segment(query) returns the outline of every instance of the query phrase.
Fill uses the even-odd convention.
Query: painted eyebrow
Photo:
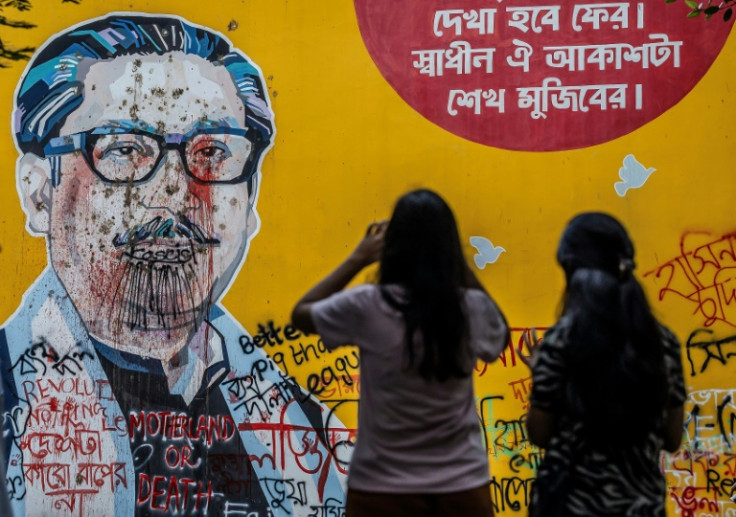
[[[93,129],[114,130],[136,130],[148,132],[156,134],[160,134],[156,127],[144,121],[139,120],[135,121],[130,119],[113,119],[105,121]],[[245,129],[231,117],[214,120],[197,120],[192,126],[181,134],[186,134],[200,128],[209,129],[219,128],[230,129],[236,128]]]
[[[114,130],[118,131],[131,130],[140,130],[153,133],[157,133],[155,127],[141,120],[134,121],[129,119],[113,119],[104,121],[92,129]]]
[[[192,126],[189,131],[202,128],[206,129],[221,128],[225,128],[229,129],[238,128],[243,129],[239,123],[232,117],[228,117],[215,120],[197,120]]]

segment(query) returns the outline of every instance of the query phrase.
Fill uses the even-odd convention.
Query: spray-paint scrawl
[[[353,438],[338,421],[326,428],[327,409],[310,397],[258,347],[246,352],[238,343],[247,334],[219,303],[244,261],[249,244],[259,227],[256,205],[262,158],[274,139],[273,117],[260,69],[222,35],[171,15],[113,14],[75,26],[49,40],[33,57],[16,91],[13,127],[18,150],[17,185],[30,233],[46,237],[49,263],[0,332],[0,356],[5,384],[7,481],[15,516],[48,515],[309,515],[327,506],[342,509],[346,459],[332,453]]]

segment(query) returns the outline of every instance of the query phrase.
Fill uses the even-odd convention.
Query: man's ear
[[[260,227],[260,218],[256,209],[256,205],[258,194],[258,181],[261,173],[257,173],[251,179],[249,185],[248,203],[249,207],[247,223],[247,227],[248,239],[250,239],[256,235]]]
[[[45,235],[49,234],[51,209],[52,177],[51,166],[48,159],[40,158],[32,153],[26,153],[19,158],[16,165],[17,186],[23,210],[26,215],[26,228],[33,235]]]
[[[257,199],[258,194],[259,180],[262,173],[258,172],[253,175],[249,181],[248,186],[248,190],[249,192],[248,197],[248,201],[251,206],[255,206]]]

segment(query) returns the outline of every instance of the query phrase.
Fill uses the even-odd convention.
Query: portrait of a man
[[[46,238],[49,266],[23,296],[22,304],[0,330],[0,358],[6,409],[5,425],[8,492],[15,515],[321,515],[328,509],[340,513],[344,500],[345,460],[334,451],[349,449],[347,437],[329,415],[329,411],[284,374],[261,348],[245,350],[240,344],[247,333],[219,302],[244,262],[250,242],[260,226],[256,209],[262,159],[274,140],[274,119],[262,74],[258,66],[220,34],[172,15],[114,14],[77,25],[51,38],[32,58],[16,90],[13,129],[17,149],[16,182],[29,233]]]

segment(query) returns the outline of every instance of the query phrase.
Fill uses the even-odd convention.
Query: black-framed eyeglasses
[[[139,184],[148,181],[155,173],[167,150],[177,150],[185,171],[195,181],[206,184],[234,184],[250,180],[256,171],[257,151],[247,129],[225,127],[197,128],[185,134],[160,134],[137,129],[102,127],[74,134],[61,136],[50,139],[44,150],[47,157],[80,151],[92,170],[102,181],[112,184]]]

